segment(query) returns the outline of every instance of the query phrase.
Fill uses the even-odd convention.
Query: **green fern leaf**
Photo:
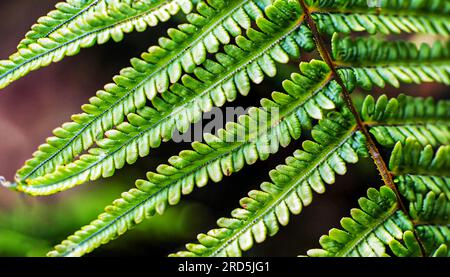
[[[366,31],[370,34],[374,34],[378,32],[382,34],[419,33],[428,33],[446,35],[450,34],[450,17],[449,19],[450,4],[445,0],[435,0],[431,1],[425,0],[414,1],[406,0],[397,1],[385,0],[380,1],[380,6],[368,7],[368,0],[353,0],[333,1],[309,0],[306,1],[312,12],[312,16],[319,30],[330,35],[336,32],[342,33],[359,32]]]
[[[346,217],[341,220],[341,225],[344,230],[338,229],[331,229],[328,235],[325,235],[320,238],[320,243],[323,249],[313,249],[308,251],[308,256],[315,257],[353,257],[388,256],[387,247],[395,256],[421,256],[420,246],[413,234],[413,225],[408,218],[402,211],[398,210],[397,202],[397,198],[394,192],[386,186],[382,186],[379,191],[373,188],[368,189],[367,198],[363,197],[358,200],[361,209],[351,209],[351,217]]]
[[[402,195],[407,195],[410,202],[409,207],[410,217],[418,223],[416,224],[442,224],[446,225],[450,224],[449,214],[450,210],[450,201],[449,196],[450,182],[450,178],[446,177],[415,175],[398,176],[395,180]]]
[[[441,175],[445,176],[448,175],[450,168],[450,145],[440,146],[435,153],[430,145],[422,146],[422,144],[412,138],[408,138],[404,145],[400,142],[396,144],[391,155],[389,163],[389,167],[392,173],[396,175],[414,174],[437,175]]]
[[[66,56],[72,56],[77,54],[81,48],[85,48],[90,47],[96,43],[101,44],[105,43],[111,38],[115,41],[122,41],[124,33],[128,33],[134,30],[140,31],[144,31],[147,26],[154,26],[160,21],[167,21],[173,15],[177,13],[180,9],[187,13],[192,9],[192,4],[190,0],[156,0],[134,1],[128,0],[120,1],[116,0],[111,2],[101,1],[87,9],[75,20],[66,25],[61,26],[46,37],[39,38],[25,47],[19,47],[18,51],[9,57],[10,60],[0,61],[0,89],[5,87],[14,81],[19,79],[32,71],[61,60]]]
[[[434,257],[450,257],[450,226],[435,226],[426,225],[417,227],[417,232],[422,243],[425,249],[427,256]]]
[[[387,187],[382,187],[380,193],[374,189],[369,189],[367,198],[360,198],[359,203],[362,210],[352,210],[353,220],[346,218],[340,221],[345,230],[332,229],[327,236],[321,236],[320,243],[324,249],[315,249],[308,251],[308,256],[381,256],[388,255],[387,246],[395,256],[448,256],[448,237],[442,236],[448,233],[450,206],[450,178],[437,176],[438,172],[447,173],[450,168],[449,146],[441,146],[435,153],[430,145],[424,147],[416,140],[409,138],[404,145],[400,142],[397,143],[391,155],[389,165],[391,172],[396,175],[395,182],[401,195],[409,202],[408,215],[399,209],[395,193]],[[422,254],[421,246],[426,251]],[[420,173],[424,175],[411,175]]]
[[[410,203],[409,208],[410,217],[418,224],[422,224],[425,222],[428,224],[450,224],[450,177],[446,176],[450,170],[450,146],[440,146],[435,153],[430,145],[422,147],[420,143],[412,139],[408,139],[404,146],[399,141],[395,146],[390,159],[389,167],[391,171],[396,177],[394,180],[397,184],[398,190]]]
[[[386,96],[380,96],[376,102],[372,96],[368,96],[364,101],[361,113],[363,119],[370,128],[370,132],[374,135],[377,142],[386,147],[393,147],[396,142],[405,142],[408,137],[414,138],[419,141],[422,145],[429,145],[436,146],[450,143],[450,127],[449,123],[450,115],[450,102],[445,100],[436,102],[430,98],[423,99],[401,95],[396,99],[394,98],[389,100]]]
[[[30,31],[26,35],[24,39],[18,44],[18,49],[25,48],[32,43],[36,43],[38,39],[47,37],[51,34],[55,32],[80,17],[90,9],[99,3],[99,0],[69,0],[65,2],[60,2],[55,5],[55,10],[50,11],[46,16],[40,17],[37,21],[37,23],[32,26]]]
[[[345,38],[335,35],[332,40],[333,57],[340,72],[347,75],[353,73],[357,86],[369,91],[375,86],[383,88],[387,85],[391,85],[397,88],[403,83],[411,83],[420,84],[426,82],[439,82],[448,85],[450,84],[450,79],[449,75],[450,69],[449,63],[450,59],[450,44],[437,42],[431,47],[427,44],[421,44],[419,48],[414,44],[410,42],[401,41],[388,41],[372,38],[361,38],[354,40],[347,37]]]

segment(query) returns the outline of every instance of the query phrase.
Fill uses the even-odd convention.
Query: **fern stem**
[[[342,88],[342,95],[347,106],[350,110],[354,117],[357,127],[363,134],[366,138],[368,149],[373,160],[380,174],[385,185],[392,189],[395,193],[397,197],[397,206],[409,217],[409,213],[394,182],[391,174],[380,152],[365,125],[356,109],[354,104],[350,96],[350,93],[336,69],[335,64],[332,59],[319,32],[315,23],[311,16],[311,12],[306,4],[304,0],[299,0],[300,3],[304,11],[304,19],[312,31],[316,44],[318,50],[322,58],[329,66],[333,75],[334,75],[336,81]],[[425,248],[416,231],[414,229],[414,235],[419,243],[422,256],[425,256]]]
[[[397,196],[399,196],[398,192],[387,167],[380,153],[365,126],[359,114],[356,109],[350,96],[351,95],[337,71],[335,65],[329,53],[326,48],[322,38],[319,33],[312,18],[308,7],[303,0],[299,0],[305,13],[305,20],[313,33],[317,47],[322,58],[329,66],[334,77],[337,82],[343,89],[342,94],[346,104],[354,116],[356,121],[357,127],[362,131],[366,138],[369,150],[374,161],[380,173],[385,184],[396,192]],[[402,207],[405,212],[407,210]],[[398,203],[402,206],[404,204]]]

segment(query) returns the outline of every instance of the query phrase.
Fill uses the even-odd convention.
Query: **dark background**
[[[133,33],[126,36],[124,41],[118,44],[111,41],[104,45],[82,50],[78,55],[33,72],[0,91],[0,174],[11,180],[15,172],[46,138],[51,135],[51,130],[70,120],[70,115],[80,112],[80,106],[85,103],[123,67],[129,66],[129,59],[138,56],[157,41],[167,27],[175,23],[165,23],[141,33]],[[121,192],[133,187],[135,179],[144,177],[146,171],[154,171],[156,166],[181,150],[188,148],[190,144],[169,142],[132,166],[127,166],[111,178],[86,184],[54,196],[32,198],[0,187],[0,256],[42,256],[54,245],[95,218],[105,206],[120,196]],[[134,256],[138,255],[163,256],[183,248],[184,243],[193,241],[196,234],[216,227],[215,220],[230,213],[238,204],[239,199],[252,189],[256,189],[262,181],[268,181],[268,172],[302,145],[297,141],[265,161],[260,161],[217,184],[210,183],[207,187],[195,190],[193,194],[183,198],[181,205],[169,209],[163,217],[155,217],[109,244],[94,251],[90,256]],[[356,206],[358,197],[363,196],[369,186],[380,186],[381,182],[370,160],[366,159],[355,166],[349,166],[350,174],[337,178],[336,184],[328,186],[326,196],[315,195],[315,201],[298,216],[291,216],[291,222],[274,237],[250,250],[246,256],[296,256],[311,248],[319,247],[318,238],[332,227],[337,227],[340,218],[349,214],[349,209]],[[56,0],[17,0],[0,2],[0,17],[3,23],[0,27],[0,58],[5,59],[15,51],[15,47],[39,16],[43,15],[53,8]],[[235,102],[227,105],[258,106],[260,97],[268,97],[271,91],[279,88],[281,74],[275,80],[266,79],[261,85],[253,86],[252,93],[247,97],[239,97]],[[440,85],[402,86],[402,90],[414,95],[429,95],[431,90],[436,98],[442,98],[449,89]],[[384,92],[394,95],[400,92],[388,87]],[[416,40],[428,40],[422,37],[412,37]]]

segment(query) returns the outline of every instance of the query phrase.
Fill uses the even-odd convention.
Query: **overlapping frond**
[[[408,138],[404,144],[397,142],[390,157],[389,166],[390,170],[396,175],[411,174],[438,175],[448,176],[450,167],[450,145],[440,146],[435,152],[431,146],[432,145],[421,146],[423,145],[413,138]]]
[[[442,224],[446,225],[450,224],[450,220],[449,216],[450,210],[450,178],[439,176],[407,175],[397,177],[395,181],[399,187],[399,191],[410,201],[409,210],[411,218],[412,218],[419,223],[434,224]]]
[[[240,35],[236,38],[237,45],[229,44],[224,46],[224,53],[215,54],[217,61],[207,60],[194,71],[195,78],[190,75],[184,75],[181,79],[182,83],[175,83],[170,90],[152,99],[153,108],[145,106],[136,113],[127,114],[127,121],[117,125],[114,129],[106,132],[107,138],[95,141],[99,148],[89,149],[89,154],[82,155],[76,160],[66,165],[57,167],[55,171],[42,176],[27,180],[26,184],[19,184],[21,189],[40,194],[48,194],[69,188],[86,181],[111,176],[115,170],[123,167],[125,163],[134,163],[138,157],[148,155],[150,148],[158,147],[162,141],[166,141],[172,138],[174,131],[178,130],[183,133],[187,131],[191,123],[195,123],[200,119],[202,112],[207,112],[214,106],[221,106],[227,101],[234,101],[237,94],[248,95],[251,82],[260,83],[265,75],[272,76],[276,74],[275,62],[285,63],[289,60],[289,56],[299,56],[299,49],[311,49],[314,44],[309,29],[301,25],[302,21],[300,16],[301,12],[298,2],[294,0],[286,1],[279,0],[266,9],[267,18],[259,17],[256,21],[260,31],[250,28],[247,32],[247,38]],[[27,171],[33,170],[33,166],[40,165],[40,158],[27,162]],[[81,149],[81,143],[78,143],[75,149]]]
[[[5,87],[32,71],[61,60],[66,56],[76,55],[82,48],[90,47],[97,43],[102,44],[111,39],[115,41],[121,41],[125,34],[134,30],[143,31],[149,26],[154,26],[161,21],[166,21],[181,10],[186,13],[190,12],[193,6],[191,0],[144,0],[140,1],[124,0],[115,0],[113,1],[100,1],[86,9],[72,21],[67,24],[61,26],[46,36],[38,39],[25,47],[19,47],[18,51],[10,56],[8,60],[0,61],[0,89]]]
[[[291,142],[291,138],[296,139],[300,137],[302,128],[309,129],[311,125],[311,118],[321,119],[323,111],[333,109],[338,101],[340,91],[335,83],[329,83],[330,70],[324,62],[318,61],[300,64],[301,74],[296,73],[292,74],[292,80],[284,82],[287,93],[273,92],[273,100],[261,99],[262,107],[250,109],[248,115],[240,116],[237,123],[228,123],[227,128],[219,131],[217,136],[209,134],[205,135],[205,143],[196,142],[192,144],[193,150],[182,151],[178,156],[170,157],[168,165],[160,165],[155,172],[146,173],[148,180],[137,180],[137,188],[125,193],[122,198],[114,202],[98,220],[91,223],[89,232],[75,232],[76,239],[71,238],[50,255],[81,255],[99,246],[100,241],[105,242],[123,233],[142,220],[143,214],[147,217],[152,216],[155,212],[162,214],[168,205],[176,205],[180,200],[181,196],[191,193],[195,186],[202,187],[206,185],[210,179],[215,182],[221,181],[223,177],[238,171],[247,164],[253,164],[259,159],[263,160],[267,159],[269,155],[277,152],[280,145],[285,147]]]
[[[304,206],[308,206],[312,202],[313,192],[320,193],[325,193],[325,184],[333,184],[335,180],[335,174],[342,175],[346,173],[346,163],[357,163],[359,155],[366,155],[365,140],[361,133],[355,130],[352,119],[343,114],[330,112],[326,118],[321,120],[312,130],[312,135],[315,141],[303,141],[303,150],[296,151],[293,156],[286,159],[286,165],[280,165],[270,172],[271,182],[265,182],[261,185],[260,190],[253,190],[249,192],[248,196],[240,200],[241,208],[235,209],[231,214],[232,218],[222,218],[217,221],[220,228],[211,230],[206,234],[201,234],[197,237],[200,244],[186,244],[187,251],[178,252],[172,256],[240,256],[245,251],[251,248],[255,242],[259,243],[264,241],[266,237],[275,235],[281,226],[288,225],[290,213],[299,214]]]
[[[330,230],[329,234],[325,235],[320,238],[320,244],[324,249],[312,249],[307,252],[308,256],[315,257],[376,257],[393,255],[398,256],[421,256],[421,251],[420,246],[413,233],[414,227],[406,215],[398,209],[396,195],[390,188],[383,186],[379,191],[373,188],[368,189],[367,197],[363,197],[359,199],[360,209],[351,209],[351,217],[344,217],[341,221],[341,225],[344,230],[335,228]]]
[[[432,257],[450,257],[450,229],[449,225],[445,226],[423,225],[416,228],[418,235],[423,245],[427,256]]]
[[[393,147],[398,141],[405,142],[408,137],[414,138],[420,142],[424,146],[429,144],[433,146],[450,144],[450,101],[446,100],[436,101],[431,98],[409,97],[411,96],[401,95],[397,98],[388,99],[384,94],[376,102],[372,96],[367,96],[363,104],[361,111],[362,118],[366,123],[377,142],[386,147]]]
[[[448,256],[448,229],[450,209],[450,178],[443,176],[439,176],[438,172],[447,173],[450,168],[449,147],[444,145],[434,152],[430,144],[424,147],[416,140],[409,138],[405,144],[397,143],[390,157],[389,168],[395,176],[394,180],[400,193],[408,202],[408,216],[400,210],[395,193],[387,187],[381,187],[379,192],[371,187],[368,192],[368,198],[360,198],[359,202],[361,209],[352,209],[352,218],[345,218],[340,221],[344,230],[334,229],[330,230],[329,235],[321,236],[320,243],[323,249],[315,249],[308,251],[308,255],[316,257],[329,256],[343,257],[348,256],[382,256],[394,254],[396,256]],[[422,254],[421,245],[425,249]]]
[[[387,85],[391,85],[397,88],[403,83],[412,83],[419,84],[427,82],[437,82],[450,85],[450,68],[449,64],[450,58],[450,43],[435,42],[432,46],[424,43],[418,47],[413,43],[400,40],[398,41],[386,41],[381,39],[371,38],[362,38],[354,39],[347,37],[343,38],[335,34],[332,40],[332,45],[333,57],[337,66],[341,72],[354,75],[355,85],[369,91],[375,86],[383,88]]]
[[[413,33],[427,33],[443,35],[448,35],[450,32],[450,16],[449,18],[450,4],[445,0],[422,0],[416,1],[404,0],[398,1],[384,0],[380,1],[376,0],[345,0],[341,1],[315,0],[307,0],[308,5],[313,13],[312,16],[320,32],[331,34],[336,32],[345,33],[366,31],[371,34],[379,33],[386,34]]]
[[[405,144],[397,143],[392,153],[389,164],[390,169],[396,177],[395,181],[400,192],[409,202],[409,211],[411,218],[419,223],[436,224],[450,224],[450,178],[448,175],[450,171],[450,146],[441,146],[435,152],[430,145],[424,147],[418,142],[412,139],[408,139]]]

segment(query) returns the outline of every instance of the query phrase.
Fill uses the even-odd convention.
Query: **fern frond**
[[[407,64],[418,65],[426,63],[438,62],[442,64],[448,63],[450,59],[450,41],[445,42],[435,41],[431,47],[428,43],[423,43],[418,46],[412,42],[401,40],[387,40],[371,37],[364,37],[352,38],[347,36],[342,37],[335,33],[332,39],[332,52],[334,60],[340,64],[345,66],[366,65],[382,65],[392,61],[396,61],[402,64]]]
[[[248,28],[249,17],[260,16],[261,12],[256,4],[250,1],[232,1],[225,7],[225,1],[212,1],[216,6],[209,6],[203,2],[197,5],[202,14],[191,13],[187,16],[190,23],[182,24],[179,29],[169,29],[169,38],[161,37],[159,46],[150,47],[149,52],[142,55],[143,59],[132,59],[133,68],[126,68],[121,71],[121,75],[114,77],[115,83],[106,85],[104,90],[97,91],[97,96],[90,99],[90,103],[82,107],[85,113],[73,116],[74,123],[67,123],[54,131],[55,137],[49,138],[47,144],[42,145],[29,161],[17,173],[17,182],[22,183],[27,179],[42,175],[53,171],[57,165],[61,165],[69,162],[80,153],[93,145],[95,140],[103,136],[105,131],[123,122],[124,116],[145,106],[147,100],[152,100],[158,92],[163,92],[167,90],[170,84],[179,80],[183,71],[191,73],[197,64],[202,63],[206,58],[207,52],[212,53],[217,52],[219,42],[228,43],[230,36],[241,33],[241,25]],[[213,20],[220,10],[224,19],[217,21]]]
[[[400,142],[396,144],[390,158],[389,167],[392,173],[396,176],[395,181],[399,191],[409,202],[409,212],[412,219],[420,223],[446,224],[450,224],[449,213],[450,215],[450,177],[447,176],[450,170],[450,146],[440,146],[435,153],[430,145],[422,147],[420,143],[409,138],[404,145]]]
[[[384,94],[376,102],[372,96],[367,96],[363,104],[361,114],[362,118],[374,136],[378,143],[386,147],[393,147],[398,141],[405,142],[408,137],[417,139],[422,145],[433,145],[431,146],[445,145],[450,143],[450,101],[444,100],[436,102],[431,98],[423,98],[401,95],[397,98],[388,99]]]
[[[423,246],[424,246],[427,256],[434,257],[450,257],[450,226],[435,226],[425,225],[423,226],[418,226],[416,229]]]
[[[55,5],[55,10],[50,11],[46,16],[43,16],[38,19],[36,24],[32,26],[30,31],[26,34],[24,39],[20,42],[17,48],[25,48],[32,43],[36,43],[38,39],[47,37],[58,30],[80,17],[85,13],[91,8],[99,3],[100,0],[68,0],[65,2],[60,2]]]
[[[59,167],[53,172],[27,180],[27,184],[22,184],[29,191],[33,185],[37,185],[36,192],[47,194],[52,193],[69,188],[86,181],[111,176],[116,169],[123,167],[125,163],[134,163],[138,157],[147,156],[151,148],[158,147],[161,142],[171,139],[173,134],[176,129],[183,133],[187,131],[191,123],[197,122],[200,118],[202,113],[211,110],[212,106],[221,106],[227,101],[233,101],[238,93],[246,96],[250,89],[250,82],[260,83],[265,75],[273,76],[276,72],[275,61],[284,63],[289,60],[289,54],[299,54],[292,51],[294,44],[297,50],[306,48],[310,50],[314,43],[309,29],[301,25],[300,7],[297,1],[278,1],[266,9],[268,19],[259,16],[256,22],[261,30],[248,29],[247,33],[249,39],[239,35],[236,40],[238,46],[229,44],[224,47],[226,53],[219,53],[215,56],[219,62],[208,60],[203,63],[203,67],[198,67],[194,72],[196,79],[187,74],[182,77],[182,84],[177,83],[172,86],[170,90],[152,99],[153,108],[145,107],[127,116],[128,121],[117,125],[115,129],[106,132],[106,139],[95,141],[99,148],[90,149],[88,154],[80,156],[78,160]],[[35,164],[33,160],[26,163],[27,170],[31,170]],[[291,15],[280,10],[292,10]],[[81,149],[79,142],[77,148]],[[275,36],[274,30],[278,30]]]
[[[403,41],[388,41],[372,38],[363,38],[353,39],[348,37],[344,38],[334,35],[332,41],[332,47],[333,57],[338,68],[347,74],[353,73],[355,75],[356,85],[366,90],[370,90],[375,86],[383,88],[388,84],[398,88],[401,83],[413,83],[420,84],[426,82],[437,82],[449,85],[450,81],[449,75],[450,71],[449,60],[450,62],[450,43],[435,42],[431,47],[427,44],[421,44],[419,48],[414,43]]]
[[[409,138],[404,146],[398,141],[390,157],[390,168],[394,174],[403,174],[395,178],[399,191],[409,202],[409,218],[399,209],[395,193],[385,186],[381,187],[380,192],[372,188],[368,190],[368,198],[360,198],[359,202],[361,209],[352,209],[352,219],[346,218],[340,220],[344,230],[334,229],[330,230],[329,235],[321,237],[320,242],[323,249],[315,249],[308,251],[308,255],[316,257],[329,256],[383,256],[388,255],[387,247],[395,256],[422,256],[420,244],[425,248],[425,256],[436,256],[447,255],[447,239],[441,237],[442,232],[448,231],[448,215],[450,211],[449,198],[450,179],[436,176],[427,176],[411,175],[406,172],[415,172],[419,168],[424,171],[439,172],[437,171],[448,169],[448,146],[443,146],[434,153],[430,145],[423,147],[415,140]],[[442,228],[430,224],[445,224]],[[424,223],[428,225],[416,226]]]
[[[261,190],[252,190],[246,198],[241,199],[240,203],[242,208],[235,209],[231,214],[233,218],[222,218],[218,220],[219,229],[214,229],[205,234],[200,234],[197,238],[201,244],[186,244],[187,250],[178,253],[171,256],[240,256],[242,252],[251,248],[255,241],[259,243],[265,240],[267,236],[274,236],[278,231],[280,225],[284,226],[288,224],[290,213],[299,214],[304,206],[308,206],[312,200],[313,192],[324,193],[326,184],[331,184],[335,182],[335,174],[343,175],[346,171],[346,163],[357,163],[359,154],[366,155],[365,141],[363,136],[355,130],[351,119],[332,111],[313,128],[312,135],[315,141],[303,141],[303,150],[296,151],[293,157],[286,158],[286,165],[281,165],[269,173],[272,183],[264,182],[261,186]]]
[[[450,18],[449,16],[450,6],[447,0],[433,0],[431,4],[428,0],[413,1],[407,0],[397,1],[385,0],[381,1],[380,7],[368,7],[368,0],[320,1],[312,0],[307,2],[311,10],[313,19],[317,25],[319,31],[330,35],[336,32],[345,33],[366,31],[371,34],[379,32],[383,34],[416,33],[429,33],[443,35],[448,35],[450,32]]]
[[[193,6],[190,0],[156,0],[134,1],[128,0],[120,1],[116,0],[114,1],[101,1],[83,12],[82,16],[54,31],[46,37],[40,38],[25,47],[19,48],[17,52],[10,56],[8,60],[0,61],[0,89],[4,87],[26,75],[30,72],[49,65],[53,62],[57,62],[61,60],[66,56],[72,56],[77,54],[81,48],[85,48],[90,47],[97,43],[102,44],[106,42],[111,38],[115,41],[122,41],[124,33],[128,33],[134,30],[140,31],[144,31],[147,26],[154,26],[160,21],[166,21],[181,9],[186,13],[190,12]]]
[[[449,216],[450,210],[450,178],[437,176],[411,175],[407,175],[403,176],[398,176],[395,180],[402,195],[410,201],[409,206],[409,212],[412,219],[420,224],[450,224],[450,220]]]
[[[445,176],[449,174],[450,168],[450,145],[440,146],[435,152],[430,144],[423,147],[421,143],[409,137],[404,144],[398,141],[392,152],[389,162],[389,167],[392,173],[396,175],[414,174],[435,175],[441,175]]]
[[[292,73],[292,81],[284,82],[287,93],[273,92],[273,100],[261,99],[262,107],[258,109],[254,108],[249,110],[249,114],[239,117],[238,123],[229,123],[226,129],[218,131],[218,137],[206,133],[205,138],[206,143],[194,142],[190,151],[182,151],[179,156],[170,157],[168,165],[160,165],[155,172],[146,173],[148,180],[140,180],[136,182],[137,189],[133,189],[124,195],[111,206],[106,209],[106,214],[100,216],[98,221],[94,221],[91,226],[89,236],[83,233],[75,233],[81,239],[73,240],[69,237],[68,242],[62,243],[71,247],[59,248],[50,255],[81,255],[94,249],[100,245],[92,237],[100,237],[103,242],[110,240],[116,235],[120,235],[141,221],[143,211],[147,218],[155,213],[162,214],[168,205],[176,205],[180,200],[181,196],[191,193],[195,186],[204,187],[210,179],[218,183],[222,178],[240,170],[246,164],[253,164],[259,159],[263,160],[267,159],[269,155],[277,152],[280,145],[285,147],[291,142],[291,138],[296,139],[300,137],[302,128],[309,129],[311,125],[311,118],[322,117],[322,110],[332,110],[338,101],[340,91],[335,83],[328,84],[330,75],[330,70],[324,62],[318,61],[300,64],[301,74]],[[117,223],[126,228],[117,233]],[[278,112],[273,114],[275,107]]]
[[[253,107],[236,122],[230,122],[215,134],[204,134],[204,142],[193,142],[191,150],[185,150],[147,174],[146,180],[136,180],[136,187],[122,194],[95,220],[56,246],[49,256],[81,256],[118,237],[145,219],[164,212],[169,206],[178,204],[182,196],[241,170],[245,166],[267,158],[300,137],[305,130],[313,138],[302,142],[302,148],[269,173],[270,182],[264,182],[240,201],[240,207],[231,212],[231,217],[218,219],[217,228],[197,236],[198,243],[187,244],[185,250],[170,256],[238,256],[276,233],[289,222],[291,214],[298,214],[313,201],[313,193],[324,194],[327,185],[335,183],[336,175],[345,175],[348,164],[371,155],[385,183],[379,190],[372,188],[358,202],[360,208],[351,210],[351,216],[341,219],[342,230],[333,229],[319,240],[323,249],[308,250],[308,256],[450,256],[450,101],[401,95],[391,99],[383,95],[376,100],[370,95],[356,105],[348,94],[358,88],[370,91],[376,86],[381,87],[434,82],[450,85],[450,2],[446,0],[341,0],[165,0],[68,0],[56,5],[56,9],[38,20],[7,61],[0,61],[0,89],[34,70],[78,53],[81,49],[112,40],[121,42],[125,33],[144,30],[182,11],[186,14],[186,22],[168,30],[167,35],[124,69],[82,107],[82,113],[72,116],[72,122],[63,124],[33,155],[17,173],[14,184],[0,177],[0,185],[33,195],[50,195],[102,177],[109,177],[127,164],[133,164],[179,132],[186,133],[193,124],[201,120],[202,114],[250,93],[251,86],[277,74],[277,63],[287,63],[307,51],[317,50],[324,61],[300,62],[300,70],[282,83],[284,92],[273,92],[270,99],[262,98],[260,108]],[[387,34],[424,33],[435,43],[418,45],[404,40],[383,40]],[[378,144],[392,150],[388,169],[371,135]]]
[[[413,233],[414,227],[408,218],[402,211],[398,210],[396,194],[389,188],[383,185],[379,191],[373,188],[368,189],[367,198],[363,197],[358,200],[361,209],[351,209],[351,217],[341,218],[341,225],[343,230],[334,228],[330,230],[329,234],[325,235],[320,238],[320,244],[324,249],[312,249],[307,252],[308,256],[315,257],[355,257],[388,256],[387,247],[395,256],[421,256],[420,246]]]
[[[420,141],[424,145],[429,144],[435,146],[450,143],[450,135],[448,126],[443,126],[432,124],[427,124],[425,125],[420,125],[416,126],[412,125],[400,126],[379,126],[371,128],[371,132],[376,138],[377,142],[386,147],[392,147],[395,143],[399,141],[403,142],[410,137]]]

